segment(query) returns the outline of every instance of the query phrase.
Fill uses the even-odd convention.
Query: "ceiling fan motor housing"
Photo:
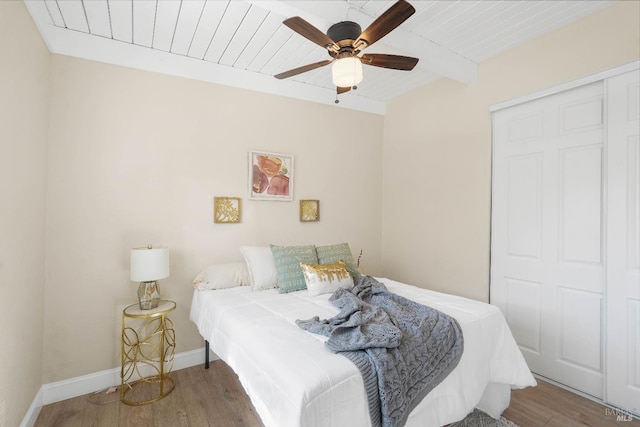
[[[352,45],[353,42],[358,39],[362,32],[360,25],[355,22],[349,21],[342,21],[331,26],[327,31],[327,36],[335,42],[338,46],[342,47],[346,45]]]

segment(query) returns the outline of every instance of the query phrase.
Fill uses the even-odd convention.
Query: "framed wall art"
[[[214,197],[214,223],[241,223],[241,199],[238,197]]]
[[[249,175],[248,179],[249,187],[249,198],[253,200],[270,200],[289,201],[293,200],[293,174],[294,160],[292,155],[255,151],[249,151]]]
[[[300,222],[308,222],[319,221],[320,215],[319,200],[300,200]]]

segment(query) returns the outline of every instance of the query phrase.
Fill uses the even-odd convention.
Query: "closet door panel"
[[[507,251],[510,257],[525,257],[540,260],[541,256],[541,209],[542,157],[540,153],[534,153],[530,155],[510,157],[507,162]]]
[[[501,308],[532,371],[598,397],[602,397],[603,385],[602,341],[603,289],[604,279],[602,238],[603,224],[603,83],[599,82],[500,111],[494,114],[491,301]]]
[[[599,398],[640,417],[640,69],[629,73],[494,112],[492,203],[491,301],[501,308],[532,371]]]
[[[525,354],[530,368],[539,368],[544,362],[542,357],[543,339],[542,327],[543,305],[542,214],[544,156],[542,144],[547,127],[544,121],[545,112],[543,103],[534,103],[528,109],[515,108],[500,115],[494,115],[494,137],[503,143],[494,147],[494,175],[492,221],[500,225],[492,228],[492,275],[491,302],[500,307],[521,350]]]
[[[635,71],[609,79],[607,83],[609,127],[608,135],[607,186],[608,193],[607,250],[607,366],[606,399],[609,403],[630,412],[640,415],[640,140],[640,72]]]
[[[560,238],[559,259],[562,264],[583,263],[601,265],[602,261],[601,252],[601,237],[602,225],[601,221],[602,201],[602,145],[597,145],[561,150],[559,154],[559,230]]]
[[[602,260],[602,231],[603,191],[602,172],[604,127],[602,109],[604,89],[601,82],[557,94],[544,99],[546,105],[545,126],[548,130],[543,141],[545,168],[543,174],[543,290],[543,349],[544,361],[543,368],[537,373],[596,397],[603,397],[603,367],[601,362],[603,319],[604,270]]]
[[[602,371],[601,355],[602,345],[602,331],[601,327],[602,309],[602,295],[598,293],[587,292],[566,288],[559,288],[559,303],[561,316],[560,325],[561,329],[560,358],[563,362],[598,373]]]
[[[629,313],[627,321],[629,328],[629,334],[628,339],[630,344],[628,348],[628,359],[629,373],[626,385],[632,388],[632,391],[636,393],[640,390],[640,328],[640,300],[636,299],[629,299],[627,311]],[[634,410],[637,414],[639,412],[637,406],[633,405],[622,405]]]
[[[506,136],[501,137],[506,140],[508,144],[521,144],[527,142],[533,142],[538,141],[542,138],[543,132],[543,115],[542,111],[534,111],[524,115],[510,119],[508,122],[506,129],[508,133]]]
[[[576,100],[570,99],[563,103],[559,106],[560,118],[559,122],[560,126],[559,131],[559,135],[564,135],[601,128],[602,124],[603,112],[602,95],[598,95],[591,97],[582,97]],[[581,93],[576,95],[580,97]]]
[[[573,288],[566,288],[560,287],[558,291],[559,315],[559,343],[557,363],[553,365],[554,371],[552,379],[597,397],[602,397],[603,381],[602,351],[603,347],[602,322],[603,316],[603,298],[601,293],[579,291]]]
[[[542,314],[541,299],[541,283],[511,278],[505,278],[506,292],[505,317],[514,336],[521,349],[539,356],[541,351],[541,318]]]

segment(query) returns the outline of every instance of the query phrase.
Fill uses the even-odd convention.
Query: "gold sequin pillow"
[[[341,259],[338,263],[331,264],[315,265],[300,262],[300,266],[302,270],[308,291],[311,296],[314,296],[326,293],[332,293],[340,288],[349,289],[353,288],[354,284],[352,276],[350,275],[346,265]]]

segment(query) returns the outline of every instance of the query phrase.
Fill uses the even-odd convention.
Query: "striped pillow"
[[[316,248],[317,257],[320,264],[334,264],[341,260],[345,262],[348,271],[354,278],[360,276],[361,274],[351,252],[348,243],[341,243],[341,244],[318,246]]]
[[[306,285],[300,262],[312,264],[318,264],[315,246],[311,245],[301,246],[280,246],[270,245],[275,264],[279,289],[279,293],[286,293],[306,289]]]

